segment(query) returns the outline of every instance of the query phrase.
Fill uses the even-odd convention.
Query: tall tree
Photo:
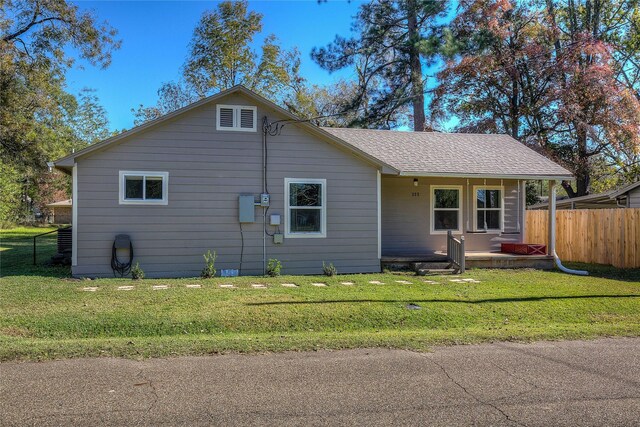
[[[70,51],[78,52],[78,56],[95,66],[106,67],[110,64],[112,51],[119,47],[120,42],[116,39],[116,31],[106,23],[100,23],[94,15],[62,0],[4,0],[0,13],[0,154],[4,161],[14,160],[19,162],[41,165],[48,149],[47,142],[38,139],[37,126],[41,117],[51,117],[62,114],[60,110],[61,99],[66,97],[64,90],[64,72],[74,64],[75,58],[69,55]]]
[[[296,96],[296,91],[301,90],[304,80],[300,75],[300,55],[297,49],[285,50],[280,46],[276,37],[272,33],[265,37],[258,52],[251,46],[262,31],[262,15],[248,9],[248,1],[225,1],[218,4],[215,10],[205,12],[194,30],[187,59],[183,67],[183,75],[181,81],[164,83],[158,91],[159,100],[155,106],[147,107],[140,105],[134,112],[136,125],[175,110],[216,92],[241,84],[269,98],[285,103],[286,100]]]
[[[562,185],[571,197],[588,194],[593,159],[605,153],[618,152],[623,142],[628,147],[639,147],[640,107],[631,90],[616,77],[615,45],[606,41],[606,35],[613,27],[609,17],[618,15],[606,11],[627,2],[621,0],[619,4],[585,1],[579,8],[574,0],[563,4],[549,0],[536,2],[497,0],[472,0],[460,3],[461,9],[450,27],[460,51],[448,61],[443,71],[438,74],[440,84],[436,90],[432,106],[435,119],[446,120],[453,115],[460,119],[457,129],[465,131],[505,132],[564,164],[576,175],[576,190],[566,181]],[[591,24],[577,24],[584,21]]]
[[[375,0],[361,6],[352,27],[357,36],[349,38],[339,36],[327,47],[313,49],[312,57],[322,67],[331,72],[353,66],[359,71],[359,90],[351,101],[351,110],[366,109],[366,114],[354,125],[381,127],[389,127],[395,124],[406,111],[407,106],[411,107],[413,130],[422,131],[427,128],[425,117],[425,68],[433,63],[441,27],[440,21],[446,16],[448,4],[447,0]]]
[[[79,142],[71,121],[77,112],[78,104],[74,97],[65,91],[65,73],[79,57],[94,66],[106,67],[110,64],[112,51],[121,45],[116,38],[116,31],[106,23],[98,21],[95,15],[63,0],[0,0],[0,169],[3,188],[23,188],[10,180],[17,178],[28,181],[27,189],[37,188],[37,178],[46,169],[46,161],[69,152]],[[8,190],[2,192],[2,205],[7,200],[15,200],[15,194]],[[3,209],[0,220],[15,219],[15,211],[8,213]]]

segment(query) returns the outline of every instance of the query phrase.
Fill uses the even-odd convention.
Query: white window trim
[[[119,204],[124,205],[168,205],[168,194],[169,174],[168,172],[148,171],[119,171]],[[133,200],[125,198],[125,176],[139,176],[146,177],[144,176],[162,177],[163,187],[163,195],[162,199],[156,200],[139,200],[137,199]],[[145,186],[143,182],[143,195],[145,190]]]
[[[285,191],[285,211],[284,215],[285,221],[285,238],[326,238],[326,223],[327,201],[326,196],[327,190],[326,179],[287,178],[284,179]],[[321,232],[290,232],[290,209],[295,207],[290,207],[290,184],[297,184],[322,184],[322,190],[321,196],[322,200],[322,207],[297,207],[300,208],[313,208],[321,210]]]
[[[221,131],[232,131],[253,132],[257,132],[257,106],[231,105],[217,104],[216,109],[216,130]],[[225,127],[221,126],[220,119],[220,108],[224,108],[233,109],[234,121],[235,126],[231,127]],[[240,127],[241,109],[249,110],[253,110],[253,128],[244,128]]]
[[[462,233],[463,211],[463,185],[430,185],[430,234],[445,234],[449,231],[456,233]],[[447,211],[458,211],[458,228],[455,230],[435,230],[434,225],[435,227],[435,190],[439,189],[455,189],[459,191],[459,205],[457,209],[449,208],[438,208],[438,210]]]
[[[474,185],[473,188],[472,202],[473,206],[473,230],[477,232],[485,232],[491,234],[498,234],[503,232],[504,228],[504,186],[498,185]],[[478,209],[477,204],[477,189],[490,190],[500,190],[500,208],[480,208],[480,210],[489,210],[500,211],[500,229],[489,229],[485,230],[484,227],[478,227],[477,220],[477,213]]]

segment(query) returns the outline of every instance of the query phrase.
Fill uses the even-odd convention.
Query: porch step
[[[432,275],[453,274],[457,272],[457,270],[453,268],[451,263],[447,261],[448,262],[417,262],[413,263],[413,268],[417,275]]]
[[[414,262],[412,265],[413,269],[417,271],[417,270],[426,269],[428,270],[433,269],[446,269],[450,268],[451,264],[450,262],[445,260],[446,261],[430,261]]]
[[[417,275],[421,276],[434,275],[457,274],[458,270],[451,268],[447,268],[445,269],[422,269],[416,270]]]

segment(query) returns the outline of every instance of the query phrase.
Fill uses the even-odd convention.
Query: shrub
[[[280,276],[280,274],[282,266],[280,261],[276,259],[269,259],[266,270],[267,275],[271,277],[275,277]]]
[[[140,267],[138,262],[136,262],[136,263],[131,269],[131,276],[133,280],[140,280],[144,278],[145,274],[142,268]]]
[[[323,272],[325,276],[327,276],[331,277],[337,275],[337,270],[333,263],[329,263],[327,266],[323,260]]]
[[[202,270],[201,275],[202,278],[210,278],[214,277],[216,273],[215,265],[215,261],[217,258],[217,254],[214,250],[213,255],[209,249],[203,256],[205,260],[205,268]]]

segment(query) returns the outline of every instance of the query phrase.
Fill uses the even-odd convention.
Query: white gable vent
[[[254,132],[256,131],[257,113],[257,107],[253,106],[229,105],[217,105],[217,120],[216,126],[217,130],[232,131],[249,131]]]

